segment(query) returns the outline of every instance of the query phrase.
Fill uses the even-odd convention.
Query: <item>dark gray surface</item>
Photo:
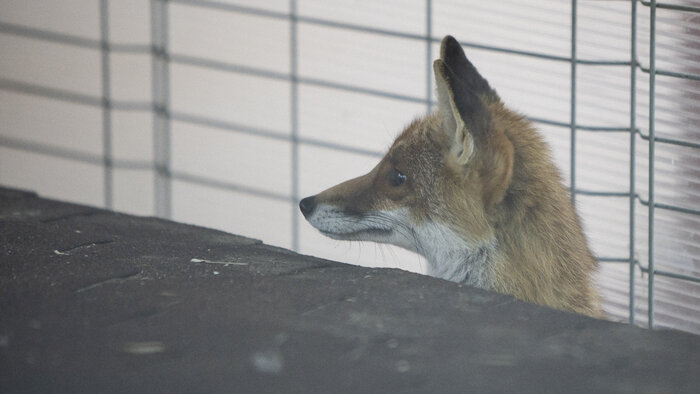
[[[678,332],[656,332],[556,311],[516,301],[512,298],[398,270],[362,268],[300,255],[239,236],[152,218],[136,217],[38,198],[32,194],[0,188],[0,392],[91,392],[448,392],[700,392],[700,337]],[[192,258],[232,264],[193,262]]]

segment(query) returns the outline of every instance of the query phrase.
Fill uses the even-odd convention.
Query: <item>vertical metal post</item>
[[[111,100],[110,77],[109,21],[108,6],[108,0],[100,0],[100,4],[101,58],[102,96],[103,150],[103,165],[104,177],[103,181],[104,201],[105,208],[109,209],[113,209],[113,170],[112,147]]]
[[[170,130],[169,107],[169,80],[168,41],[168,5],[167,0],[151,0],[151,29],[152,51],[152,73],[154,112],[154,161],[155,165],[154,194],[155,212],[158,217],[171,218],[171,190],[170,167]]]
[[[655,39],[656,17],[656,0],[651,0],[650,5],[650,28],[649,69],[649,166],[649,176],[648,183],[649,194],[648,217],[648,324],[650,329],[653,329],[654,309],[654,278],[655,274],[654,261],[654,224],[655,202],[654,188],[655,158],[655,77],[656,70],[655,65]]]
[[[635,319],[635,248],[635,217],[636,195],[636,187],[635,183],[636,173],[635,169],[636,165],[636,86],[637,54],[636,48],[637,20],[637,0],[631,0],[631,44],[630,48],[631,52],[630,69],[630,173],[629,188],[630,192],[629,203],[629,305],[629,322],[634,325]]]
[[[426,0],[426,71],[427,72],[426,79],[426,113],[430,114],[432,107],[432,80],[433,76],[432,63],[432,0]]]
[[[576,197],[576,83],[577,59],[576,55],[577,5],[577,0],[571,0],[571,63],[570,100],[570,122],[571,126],[570,133],[570,180],[571,200],[575,205]]]
[[[299,198],[299,155],[298,92],[298,64],[297,53],[298,49],[297,44],[297,7],[296,0],[290,0],[290,72],[291,79],[290,94],[290,102],[291,156],[292,188],[291,192],[292,228],[292,249],[298,252],[299,246],[299,212],[297,205]]]

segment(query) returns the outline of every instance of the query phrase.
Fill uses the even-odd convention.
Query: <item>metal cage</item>
[[[290,231],[294,250],[299,247],[299,221],[296,213],[299,196],[299,146],[304,145],[380,158],[381,153],[302,136],[299,132],[299,86],[317,86],[424,105],[427,112],[433,108],[432,63],[434,56],[432,47],[441,40],[433,34],[433,1],[425,0],[425,34],[414,34],[302,15],[297,12],[297,1],[290,0],[288,13],[249,6],[205,0],[150,0],[151,45],[114,44],[110,41],[109,0],[100,0],[100,38],[92,39],[25,26],[7,21],[0,22],[0,34],[18,36],[97,51],[101,54],[102,95],[98,97],[0,77],[0,90],[46,97],[102,109],[102,151],[91,154],[53,146],[49,141],[45,143],[29,142],[0,134],[0,147],[75,160],[100,166],[104,173],[104,207],[113,208],[113,169],[154,170],[154,211],[160,217],[171,218],[171,182],[175,180],[257,195],[287,203],[293,212]],[[576,0],[570,0],[570,56],[562,56],[466,41],[460,42],[464,47],[570,65],[570,106],[568,122],[536,117],[530,118],[534,123],[569,130],[569,178],[572,201],[579,196],[625,199],[629,201],[629,247],[617,256],[598,256],[602,264],[625,264],[629,266],[628,287],[628,320],[632,323],[638,322],[636,303],[639,272],[643,273],[647,294],[646,321],[650,328],[655,326],[655,278],[665,277],[700,284],[699,270],[691,262],[683,273],[657,268],[655,215],[659,211],[668,211],[689,217],[699,217],[699,207],[667,203],[658,199],[655,192],[656,148],[660,145],[677,146],[698,151],[700,143],[691,139],[657,136],[655,110],[657,76],[700,82],[700,75],[656,67],[656,17],[659,10],[697,15],[700,7],[650,1],[629,0],[630,43],[628,55],[615,60],[583,58],[577,52],[578,5]],[[425,42],[425,96],[414,96],[299,75],[298,28],[299,24],[319,26]],[[291,191],[275,193],[217,179],[212,179],[172,170],[170,159],[170,126],[173,121],[188,123],[286,141],[291,145]],[[222,13],[233,13],[289,21],[289,72],[281,73],[231,63],[212,58],[202,58],[170,51],[168,9],[178,3],[215,10]],[[251,125],[228,122],[173,110],[170,104],[171,64],[180,64],[289,82],[291,87],[289,99],[291,115],[288,134]],[[605,66],[629,70],[629,124],[601,126],[583,124],[577,121],[577,76],[582,67]],[[629,135],[629,181],[626,192],[583,189],[577,185],[578,140],[581,133],[616,133]],[[152,114],[153,162],[115,159],[112,153],[112,115],[114,111],[135,111]],[[152,101],[122,101],[113,98],[110,76],[110,56],[117,53],[130,53],[150,56],[152,64]],[[638,57],[638,14],[641,8],[649,11],[648,64],[643,64]],[[648,144],[647,196],[639,192],[639,141]],[[640,240],[638,228],[640,211],[645,211],[648,232],[645,241],[646,256],[642,260],[637,256]],[[648,75],[648,108],[640,109],[638,103],[640,74]],[[644,111],[649,125],[638,125],[638,111]]]

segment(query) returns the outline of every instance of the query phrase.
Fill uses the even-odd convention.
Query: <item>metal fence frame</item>
[[[424,35],[401,32],[299,15],[296,0],[289,0],[289,13],[205,0],[151,0],[151,45],[113,44],[109,37],[109,0],[99,0],[100,39],[97,40],[4,22],[0,22],[0,33],[97,50],[101,53],[102,96],[98,97],[22,82],[0,78],[0,89],[102,108],[103,154],[90,154],[40,143],[28,142],[0,135],[0,146],[102,166],[104,171],[104,206],[113,208],[113,169],[154,170],[154,206],[157,216],[171,218],[171,181],[176,180],[260,196],[290,203],[292,213],[292,246],[297,250],[299,243],[297,205],[299,197],[299,145],[307,145],[381,158],[381,152],[356,148],[300,136],[298,116],[298,86],[302,84],[360,93],[401,101],[425,104],[427,113],[432,109],[432,44],[441,41],[432,35],[432,0],[425,0],[426,31]],[[563,122],[541,118],[530,118],[533,122],[568,129],[570,133],[570,186],[572,202],[578,195],[623,198],[629,199],[629,252],[627,256],[597,257],[602,263],[621,263],[629,265],[629,323],[635,323],[635,269],[639,269],[648,276],[648,326],[654,327],[654,280],[656,275],[700,283],[699,277],[655,269],[654,258],[654,213],[658,208],[700,217],[700,210],[657,202],[654,193],[654,164],[656,144],[668,144],[700,149],[700,143],[655,136],[655,77],[659,75],[700,81],[700,75],[676,72],[657,68],[655,62],[656,9],[667,9],[681,12],[700,13],[700,7],[685,6],[642,0],[631,0],[631,33],[630,58],[615,61],[578,58],[576,45],[577,23],[577,0],[571,0],[571,54],[567,57],[461,41],[464,47],[560,62],[570,63],[570,122]],[[301,23],[422,41],[426,41],[426,64],[427,72],[425,96],[417,97],[298,75],[297,27]],[[173,171],[170,166],[170,121],[176,121],[286,141],[291,145],[292,188],[289,195],[269,192],[245,186]],[[171,2],[235,13],[253,15],[289,21],[290,69],[287,74],[170,52],[168,44],[168,9]],[[170,107],[170,63],[188,64],[199,67],[290,82],[291,133],[223,121],[174,111]],[[629,126],[602,127],[579,124],[576,118],[576,77],[578,65],[630,67],[630,113]],[[630,169],[629,192],[585,190],[576,187],[576,137],[579,132],[628,133],[630,138]],[[112,154],[112,111],[137,111],[153,113],[154,162],[115,159]],[[152,102],[123,101],[111,99],[109,58],[112,53],[150,54],[152,61]],[[638,204],[648,209],[648,263],[645,267],[635,257],[635,211]],[[649,142],[648,200],[643,199],[635,190],[637,138]],[[637,58],[637,10],[639,3],[650,10],[649,64],[645,67]],[[637,72],[649,74],[648,134],[644,134],[636,125]]]

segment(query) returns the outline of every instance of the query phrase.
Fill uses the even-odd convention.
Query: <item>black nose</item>
[[[316,196],[311,196],[305,198],[300,201],[299,206],[302,213],[306,218],[313,212],[316,206],[315,197]]]

